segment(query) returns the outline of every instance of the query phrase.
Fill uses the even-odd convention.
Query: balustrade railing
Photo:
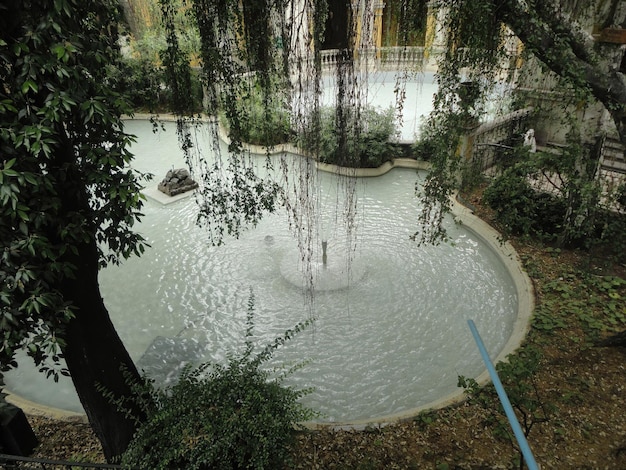
[[[423,63],[425,57],[434,57],[442,51],[442,49],[427,49],[423,47],[383,47],[379,48],[362,48],[354,51],[354,57],[358,64],[377,69],[394,69]],[[343,51],[338,49],[321,51],[321,61],[323,69],[328,69],[334,67],[339,61],[343,60]]]
[[[497,157],[503,154],[502,150],[507,148],[514,140],[520,140],[523,135],[527,130],[527,119],[534,109],[530,107],[512,112],[480,125],[469,134],[472,146],[471,157],[473,162],[479,167],[480,171],[484,171],[493,166]]]

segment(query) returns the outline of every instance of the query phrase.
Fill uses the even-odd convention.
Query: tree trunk
[[[68,281],[64,287],[66,299],[75,305],[76,316],[68,323],[65,337],[66,345],[63,349],[64,356],[78,395],[93,429],[102,444],[106,460],[111,462],[125,451],[136,430],[136,421],[127,417],[98,390],[99,386],[119,397],[132,397],[128,379],[135,381],[140,378],[136,368],[112,323],[100,293],[97,277],[98,273],[98,254],[94,241],[79,248],[80,257],[76,261],[76,278]],[[136,419],[143,418],[138,410],[134,410]]]
[[[135,366],[111,321],[100,292],[98,278],[100,255],[96,240],[97,226],[84,226],[85,233],[92,233],[85,238],[72,240],[74,249],[67,250],[63,261],[70,263],[75,269],[72,276],[66,276],[59,287],[65,301],[69,303],[75,316],[64,327],[64,344],[62,351],[77,393],[93,429],[100,441],[107,461],[112,462],[125,451],[133,436],[137,426],[137,420],[143,421],[144,417],[137,405],[133,405],[132,416],[128,416],[103,395],[106,391],[116,398],[133,399],[131,384],[141,379]],[[73,221],[77,214],[91,214],[88,187],[82,170],[74,155],[75,143],[68,135],[55,154],[59,170],[55,169],[55,174],[66,175],[60,181],[58,191],[64,214],[60,221]],[[83,225],[90,224],[88,220],[83,220]]]
[[[129,0],[119,0],[119,3],[123,12],[123,15],[126,22],[131,33],[136,39],[140,39],[140,30],[137,19],[135,17],[134,10]]]

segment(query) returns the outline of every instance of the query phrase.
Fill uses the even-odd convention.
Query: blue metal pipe
[[[538,470],[538,466],[533,455],[525,436],[501,382],[473,320],[469,319],[468,324],[476,342],[479,350],[504,409],[518,443],[526,464],[529,470]]]

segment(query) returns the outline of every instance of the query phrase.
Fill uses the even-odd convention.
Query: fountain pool
[[[328,245],[328,264],[321,263],[321,249],[315,251],[312,263],[317,288],[311,299],[304,289],[299,252],[285,216],[278,214],[269,215],[255,228],[219,247],[211,247],[205,231],[195,225],[196,206],[192,197],[165,205],[148,199],[143,221],[137,228],[153,246],[143,256],[103,270],[100,276],[102,293],[116,327],[134,360],[147,372],[165,382],[175,377],[182,361],[225,361],[227,354],[243,348],[247,302],[252,291],[255,298],[255,341],[262,346],[309,316],[316,317],[314,325],[291,340],[276,355],[271,366],[290,366],[304,359],[308,363],[288,380],[290,385],[315,388],[303,401],[322,414],[320,421],[336,423],[375,421],[396,418],[458,393],[457,375],[478,376],[485,371],[466,322],[469,317],[476,322],[493,359],[515,348],[528,317],[529,282],[519,282],[520,271],[513,259],[501,257],[497,243],[488,241],[466,225],[457,226],[447,219],[452,244],[419,247],[408,238],[415,230],[419,204],[414,194],[415,180],[425,176],[408,169],[394,169],[380,177],[358,179],[356,193],[358,200],[356,237],[349,242],[340,223],[332,224],[342,207],[336,175],[319,174],[320,219]],[[81,408],[69,378],[56,384],[46,379],[22,357],[19,368],[5,375],[7,388],[30,401],[80,413]],[[148,121],[129,121],[126,128],[139,137],[133,148],[138,169],[153,172],[158,180],[169,168],[183,166],[173,125],[167,125],[167,132],[154,134]]]

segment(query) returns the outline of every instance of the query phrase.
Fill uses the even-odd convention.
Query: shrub
[[[359,117],[349,110],[344,110],[345,116],[343,124],[344,136],[337,124],[337,111],[333,108],[325,107],[320,110],[319,119],[320,132],[315,132],[316,120],[313,116],[309,116],[300,131],[296,142],[298,146],[307,152],[318,156],[320,162],[347,167],[371,168],[377,167],[389,160],[398,152],[397,145],[390,141],[396,131],[394,120],[394,109],[379,110],[372,107],[368,107],[362,110]],[[345,139],[344,145],[340,144],[342,139]]]
[[[502,226],[505,232],[517,235],[531,235],[546,239],[554,239],[560,231],[566,209],[564,201],[554,195],[534,190],[528,181],[528,174],[524,166],[515,166],[506,171],[489,185],[484,193],[484,200],[496,213],[496,219]]]
[[[624,261],[624,231],[626,224],[623,201],[626,200],[624,186],[612,188],[602,193],[597,181],[587,181],[583,178],[564,175],[558,165],[559,161],[554,155],[537,153],[530,161],[519,161],[503,171],[501,175],[495,178],[484,192],[484,200],[495,212],[495,217],[503,232],[516,235],[536,237],[541,240],[571,247],[581,248],[605,257],[619,263]],[[551,193],[534,190],[529,181],[540,176],[546,172],[553,174],[562,182],[559,192]]]
[[[603,207],[595,213],[594,228],[592,235],[585,239],[585,247],[597,255],[600,255],[611,263],[624,264],[626,261],[626,237],[623,236],[626,232],[626,184],[623,184],[604,195],[607,199]]]
[[[112,76],[116,76],[122,84],[134,111],[140,111],[152,113],[172,111],[173,107],[173,98],[171,90],[166,84],[165,70],[147,59],[126,58],[116,67],[110,66]],[[202,86],[197,72],[192,71],[191,78],[193,109],[185,110],[191,112],[200,112],[202,108]]]
[[[248,134],[246,141],[251,144],[267,146],[271,146],[288,142],[291,134],[290,120],[288,111],[277,96],[264,100],[260,92],[256,92],[251,95],[248,101],[249,123]]]
[[[276,89],[276,93],[269,95],[264,94],[259,83],[255,83],[251,85],[245,84],[241,86],[247,91],[236,102],[229,105],[234,107],[229,113],[234,113],[239,121],[237,127],[231,127],[226,115],[230,114],[224,110],[220,113],[220,120],[227,129],[234,140],[256,145],[269,147],[284,143],[289,142],[291,135],[290,116],[288,108],[284,101],[285,97],[278,89],[278,84],[271,85]]]
[[[422,161],[430,161],[433,155],[436,153],[437,149],[436,143],[432,139],[422,138],[414,143],[412,147],[412,152],[416,159]]]
[[[296,432],[295,424],[312,418],[314,414],[299,403],[299,399],[308,392],[285,386],[282,382],[286,374],[276,378],[267,371],[260,368],[284,342],[307,326],[309,322],[301,323],[267,346],[258,354],[253,355],[252,336],[252,312],[250,306],[245,351],[242,355],[231,357],[226,365],[206,364],[185,370],[176,385],[163,390],[148,386],[143,402],[148,404],[148,419],[141,424],[122,460],[124,468],[143,469],[202,469],[281,468],[289,457],[291,444]]]
[[[496,365],[496,370],[512,407],[515,411],[524,436],[528,437],[535,424],[547,422],[553,417],[558,410],[554,404],[548,402],[539,393],[535,377],[540,367],[543,357],[541,351],[533,346],[526,346],[515,354],[507,356],[507,361],[501,362]],[[492,382],[482,388],[475,379],[462,376],[458,376],[458,386],[464,388],[469,403],[478,405],[488,412],[481,427],[491,430],[494,436],[510,443],[519,453],[519,468],[524,468],[522,452],[512,432],[510,423]]]

